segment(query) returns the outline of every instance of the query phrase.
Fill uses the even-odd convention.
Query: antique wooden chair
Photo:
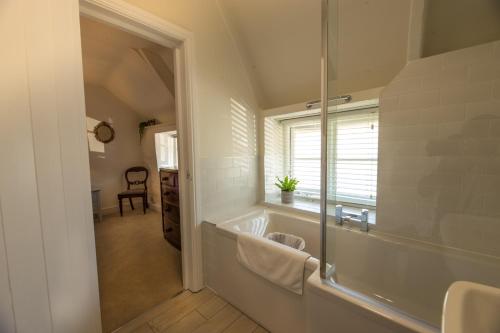
[[[147,181],[149,173],[145,167],[139,166],[135,166],[137,167],[132,167],[126,170],[125,174],[125,178],[127,182],[127,190],[120,193],[118,195],[120,214],[123,217],[123,212],[122,199],[129,199],[130,205],[133,211],[134,209],[132,198],[142,198],[143,207],[144,215],[146,212],[146,208],[150,208],[149,207],[147,196]],[[130,178],[131,174],[139,174],[138,176],[134,176],[133,179]],[[132,188],[132,186],[142,186],[142,188]],[[140,177],[141,172],[144,176]]]

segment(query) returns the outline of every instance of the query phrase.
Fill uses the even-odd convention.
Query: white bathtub
[[[314,255],[306,261],[306,278],[316,271],[319,266],[318,255],[318,245],[319,225],[314,220],[300,219],[261,209],[253,213],[215,225],[208,223],[203,223],[203,238],[204,274],[207,286],[211,288],[228,301],[273,333],[285,332],[292,333],[302,333],[307,331],[306,321],[306,298],[279,287],[248,270],[236,261],[236,234],[245,231],[260,235],[275,231],[280,231],[297,235],[305,239],[306,245],[305,251]]]
[[[463,252],[376,234],[375,232],[365,233],[343,227],[329,226],[328,237],[329,251],[335,254],[334,260],[336,265],[335,282],[320,280],[319,275],[319,224],[316,219],[262,208],[251,213],[216,225],[204,224],[204,260],[206,281],[208,286],[274,333],[287,332],[374,332],[438,332],[444,295],[449,285],[455,280],[469,280],[496,286],[500,283],[499,260]],[[313,255],[306,263],[306,285],[302,296],[294,294],[271,283],[247,270],[236,261],[236,234],[243,231],[250,232],[262,236],[270,232],[278,231],[298,235],[306,240],[305,251]]]

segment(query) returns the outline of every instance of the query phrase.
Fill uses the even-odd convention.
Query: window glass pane
[[[176,131],[167,132],[155,133],[155,142],[157,161],[158,168],[170,168],[175,169],[178,167],[177,154],[177,138]]]
[[[377,175],[378,141],[378,119],[377,112],[356,112],[340,114],[336,122],[336,129],[335,133],[336,143],[336,155],[335,162],[333,166],[336,177],[335,185],[336,187],[336,201],[347,202],[369,205],[375,205],[376,201]]]
[[[298,125],[290,128],[290,149],[291,153],[290,164],[290,174],[300,181],[297,187],[297,194],[315,196],[319,196],[320,187],[321,141],[320,124],[304,126]]]

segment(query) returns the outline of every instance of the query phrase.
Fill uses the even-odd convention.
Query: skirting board
[[[115,206],[111,206],[105,207],[102,208],[102,212],[103,216],[115,214],[119,214],[119,207],[120,206],[116,205]],[[154,211],[157,212],[161,212],[161,206],[162,205],[149,203],[149,209]],[[131,210],[130,203],[129,205],[128,201],[123,201],[123,208],[124,212],[127,211]],[[134,204],[135,209],[141,209],[142,211],[142,203],[136,203],[138,204]]]

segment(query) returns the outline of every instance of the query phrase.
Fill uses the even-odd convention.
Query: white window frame
[[[178,152],[177,131],[166,131],[164,132],[159,132],[155,133],[155,146],[157,165],[157,169],[163,168],[178,169]],[[169,136],[172,140],[171,147],[169,147],[169,143],[161,143],[161,135]],[[171,163],[164,163],[164,159],[161,158],[162,150],[164,148],[168,156],[167,160],[171,160]]]
[[[284,169],[286,174],[293,176],[292,163],[293,156],[292,139],[292,132],[294,127],[314,127],[318,126],[320,119],[320,115],[314,115],[310,116],[305,116],[294,118],[281,120],[283,128],[284,156]],[[327,199],[329,204],[342,204],[351,207],[367,208],[373,210],[376,208],[376,200],[377,194],[373,200],[357,197],[352,197],[335,193],[335,197]],[[320,195],[319,191],[312,190],[310,191],[304,190],[306,191],[297,190],[295,195],[299,198],[319,202]],[[378,113],[378,105],[358,109],[346,112]],[[336,167],[332,171],[328,172],[328,176],[330,179],[329,184],[334,184],[335,174]],[[378,155],[377,158],[357,159],[360,161],[370,161],[368,162],[378,161]],[[330,130],[336,130],[336,128]]]
[[[377,189],[375,189],[375,198],[370,199],[358,197],[354,197],[340,194],[337,191],[335,194],[335,199],[328,199],[328,203],[337,204],[343,204],[355,207],[359,207],[372,209],[376,208],[377,193]],[[371,113],[376,114],[377,120],[377,126],[378,124],[378,104],[377,106],[369,107],[350,111],[346,111],[346,115],[349,113],[354,112],[362,114],[369,114]],[[377,153],[377,158],[350,159],[340,159],[336,156],[335,161],[344,160],[352,160],[372,162],[375,161],[378,165],[378,150]],[[328,172],[329,177],[331,177],[330,184],[334,184],[335,174],[338,168],[333,168],[333,172]],[[337,130],[338,126],[333,129]],[[379,178],[375,174],[376,179]],[[337,185],[334,186],[338,189]],[[378,142],[378,135],[377,140]]]
[[[292,163],[293,156],[292,141],[292,132],[294,127],[307,127],[312,128],[316,126],[317,123],[319,127],[319,116],[312,116],[310,117],[304,117],[292,119],[286,119],[281,122],[283,127],[284,157],[284,169],[286,174],[293,176]],[[317,192],[313,189],[297,190],[295,194],[298,197],[313,200],[319,200],[320,194],[319,189]],[[321,162],[321,156],[318,161]]]

